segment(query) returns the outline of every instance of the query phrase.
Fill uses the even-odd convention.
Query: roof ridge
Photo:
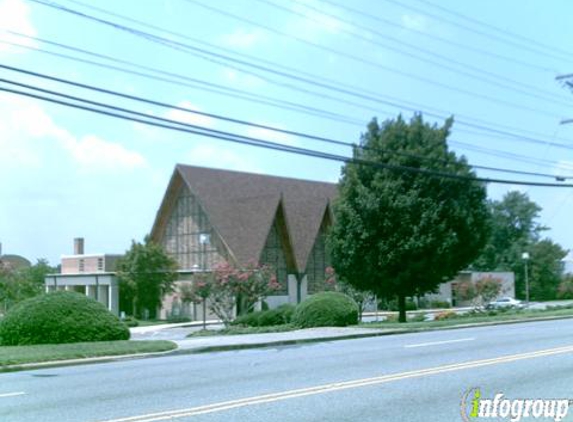
[[[185,164],[181,163],[177,163],[176,166],[178,168],[192,168],[210,171],[216,172],[233,173],[243,175],[260,177],[267,178],[272,178],[290,181],[296,181],[308,183],[326,184],[327,185],[335,186],[338,184],[332,182],[312,180],[300,178],[283,176],[251,172],[236,170],[230,170],[210,167],[193,165]]]

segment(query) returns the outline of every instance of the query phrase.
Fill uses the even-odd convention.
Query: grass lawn
[[[567,309],[529,310],[511,311],[501,312],[495,315],[482,314],[462,315],[456,316],[443,320],[418,322],[412,321],[405,323],[399,323],[396,321],[386,321],[360,324],[361,327],[378,328],[393,328],[416,329],[420,329],[443,328],[465,324],[482,323],[491,323],[518,320],[523,320],[534,319],[542,317],[562,317],[573,316],[573,309]]]
[[[290,324],[285,324],[281,325],[258,327],[232,326],[218,330],[202,330],[190,333],[187,337],[201,337],[206,336],[229,335],[254,334],[286,332],[300,329]]]
[[[486,313],[479,313],[467,315],[457,315],[447,319],[430,321],[410,321],[406,324],[395,321],[389,321],[362,323],[353,327],[368,328],[393,329],[408,330],[427,330],[438,329],[477,323],[492,323],[508,321],[521,320],[525,321],[542,317],[565,317],[569,316],[573,317],[573,308],[560,309],[505,311],[501,311],[494,315],[489,315]],[[225,335],[233,335],[286,332],[295,330],[299,328],[290,324],[262,327],[231,326],[220,330],[203,330],[190,333],[187,337],[195,337]]]
[[[126,355],[140,353],[159,352],[172,350],[177,347],[175,343],[168,341],[159,340],[147,341],[127,341],[86,342],[82,343],[58,344],[19,346],[0,346],[0,367],[8,365],[12,365],[72,359],[92,357]]]

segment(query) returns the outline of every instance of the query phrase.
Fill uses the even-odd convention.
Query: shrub
[[[399,310],[398,307],[398,301],[395,299],[393,299],[388,301],[380,303],[380,309],[386,309],[386,310],[395,312]],[[415,302],[411,299],[407,299],[406,302],[406,311],[413,311],[418,309],[418,308]]]
[[[2,345],[52,344],[99,341],[125,340],[129,339],[130,334],[127,326],[111,313],[100,303],[79,293],[64,291],[59,291],[35,297],[24,301],[12,308],[0,324],[0,341]]]
[[[420,313],[416,314],[415,314],[408,317],[408,321],[413,322],[422,322],[426,320],[425,315],[426,314]]]
[[[129,327],[135,327],[139,326],[139,321],[132,316],[126,316],[122,321]]]
[[[184,323],[191,322],[191,318],[187,316],[181,315],[171,315],[167,318],[167,322],[172,323]]]
[[[440,312],[435,315],[434,320],[438,321],[450,319],[458,317],[458,315],[453,311],[442,311],[444,312]]]
[[[293,304],[284,304],[274,309],[266,310],[246,314],[239,317],[233,321],[233,325],[241,325],[253,327],[264,327],[287,324],[291,322],[295,307]]]
[[[267,311],[263,311],[259,312],[253,312],[249,313],[239,316],[232,321],[230,325],[237,325],[253,327],[257,327],[258,325],[259,314],[262,312],[266,312]]]
[[[432,300],[434,301],[430,301],[430,307],[433,309],[437,309],[450,308],[451,306],[449,302],[448,301]]]
[[[292,321],[294,325],[304,328],[311,327],[334,326],[345,326],[358,323],[358,307],[354,300],[344,294],[336,292],[323,292],[311,296],[296,307],[293,316]]]

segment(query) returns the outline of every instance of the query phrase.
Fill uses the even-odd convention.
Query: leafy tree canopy
[[[150,318],[155,318],[163,297],[167,293],[171,292],[177,276],[177,262],[169,256],[161,246],[155,243],[147,236],[143,243],[133,241],[131,247],[119,261],[117,267],[120,284],[120,294],[122,298],[121,303],[130,303],[133,309],[125,309],[140,318],[146,309]]]
[[[36,264],[29,267],[15,268],[8,263],[0,260],[0,308],[6,312],[9,308],[25,299],[33,297],[43,293],[45,290],[45,275],[56,272],[56,268],[49,265],[48,261],[44,259],[39,259]]]
[[[549,300],[557,297],[562,274],[561,260],[566,256],[567,252],[559,245],[548,239],[541,240],[541,235],[548,228],[541,225],[538,221],[541,210],[540,206],[530,199],[526,193],[515,191],[510,191],[500,201],[489,201],[490,214],[490,236],[482,253],[472,265],[472,268],[483,271],[514,271],[516,283],[516,295],[520,298],[525,298],[525,263],[522,257],[523,252],[529,252],[528,268],[530,285],[530,298],[536,300]]]
[[[420,115],[416,115],[408,123],[402,117],[379,124],[375,118],[369,125],[353,155],[356,160],[348,163],[343,169],[338,200],[334,204],[335,222],[329,236],[328,243],[335,270],[340,277],[360,290],[370,290],[382,297],[399,296],[400,320],[405,321],[405,297],[430,291],[465,267],[477,257],[487,238],[488,216],[485,187],[480,183],[464,177],[476,177],[464,157],[458,157],[448,149],[447,138],[454,120],[448,119],[442,127],[425,123]],[[430,174],[424,171],[454,174],[463,177],[455,179]],[[359,159],[385,166],[394,166],[393,169],[366,164]],[[422,170],[423,172],[404,171],[405,167]]]

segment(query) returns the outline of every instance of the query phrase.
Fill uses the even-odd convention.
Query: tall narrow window
[[[80,272],[84,272],[85,270],[85,263],[84,259],[79,259],[78,266],[78,271]]]
[[[333,287],[325,282],[326,278],[325,274],[327,266],[330,266],[330,260],[326,250],[327,220],[324,219],[318,233],[312,250],[307,262],[306,272],[308,285],[308,292],[311,294],[327,290],[332,290]]]
[[[187,188],[183,186],[173,207],[166,226],[162,243],[166,251],[177,260],[180,269],[201,269],[210,270],[217,263],[226,258],[220,253],[224,250],[214,233],[207,216],[200,205],[196,197]]]
[[[97,270],[99,271],[103,271],[104,269],[104,259],[101,257],[97,259]]]
[[[277,279],[277,281],[280,285],[280,289],[273,294],[284,295],[288,294],[287,271],[287,267],[283,243],[281,239],[277,220],[275,219],[267,238],[264,248],[261,255],[261,263],[272,266],[275,272]]]

